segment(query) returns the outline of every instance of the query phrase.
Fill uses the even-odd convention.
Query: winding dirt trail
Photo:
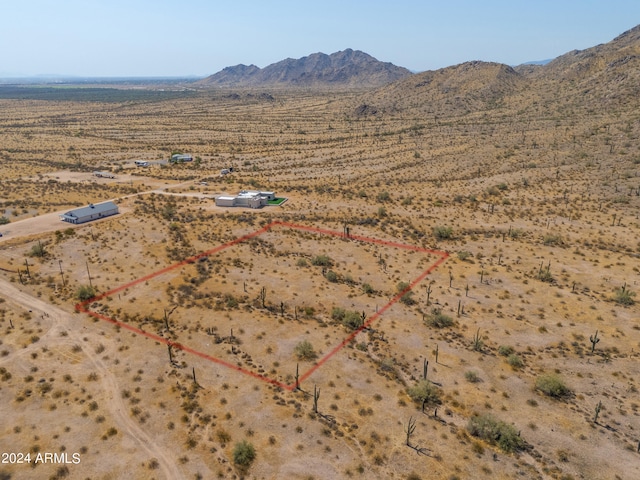
[[[108,400],[108,408],[119,428],[118,429],[133,439],[143,451],[157,460],[165,478],[169,480],[179,480],[184,478],[172,457],[163,447],[154,442],[152,436],[143,430],[128,414],[127,407],[119,394],[120,390],[116,377],[96,354],[86,347],[80,337],[73,328],[74,320],[71,313],[36,298],[4,280],[0,278],[0,296],[4,297],[9,302],[19,305],[37,315],[48,315],[53,323],[51,327],[43,336],[43,339],[64,329],[68,332],[68,339],[78,345],[82,345],[82,351],[96,368],[100,376],[102,387]],[[25,348],[14,352],[20,355],[25,354]],[[9,361],[14,355],[9,355],[2,360]],[[38,349],[42,345],[38,344]]]

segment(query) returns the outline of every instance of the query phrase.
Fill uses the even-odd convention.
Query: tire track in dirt
[[[157,460],[164,475],[167,480],[179,480],[184,478],[171,456],[162,447],[155,443],[150,435],[139,427],[137,423],[128,415],[127,408],[119,394],[118,382],[115,376],[99,357],[85,346],[82,346],[83,352],[99,372],[103,389],[108,399],[108,408],[121,430],[135,440],[142,450]],[[72,314],[38,299],[22,291],[4,280],[0,278],[0,295],[4,296],[13,303],[17,304],[30,311],[42,315],[46,314],[52,319],[52,326],[43,338],[49,336],[52,332],[60,330],[66,326],[68,331],[68,338],[82,345],[83,343],[72,327]],[[16,352],[22,354],[23,350]]]

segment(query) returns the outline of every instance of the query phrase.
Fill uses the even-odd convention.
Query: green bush
[[[552,233],[544,235],[543,240],[543,244],[546,246],[551,246],[562,245],[563,243],[562,236],[559,234],[550,234]]]
[[[245,440],[235,444],[233,451],[233,458],[234,464],[243,468],[247,468],[251,465],[254,460],[256,456],[255,447],[254,449],[253,445]]]
[[[473,371],[469,371],[465,372],[465,378],[468,382],[473,383],[477,383],[481,381],[481,380],[477,372]]]
[[[450,227],[437,226],[433,228],[433,233],[434,237],[438,240],[442,240],[451,239],[453,236],[453,231],[451,227]]]
[[[510,346],[502,345],[498,347],[498,352],[500,355],[508,357],[510,355],[514,353],[514,348]]]
[[[467,429],[471,435],[480,438],[493,445],[498,445],[504,452],[515,452],[523,449],[525,444],[514,427],[496,419],[492,416],[487,414],[472,417],[468,422]]]
[[[399,299],[402,303],[408,306],[414,305],[417,302],[413,298],[413,291],[409,290]],[[401,293],[409,288],[410,284],[406,282],[399,282],[396,287],[399,294]]]
[[[514,369],[519,369],[523,367],[524,363],[520,356],[519,356],[515,354],[512,354],[507,357],[507,363]]]
[[[407,389],[407,393],[413,401],[420,404],[427,403],[436,404],[440,402],[440,391],[435,385],[428,380],[422,379],[416,385]]]
[[[331,317],[333,320],[341,322],[344,326],[351,330],[355,330],[359,328],[362,324],[362,315],[356,311],[346,310],[340,307],[333,307]]]
[[[298,360],[311,360],[316,359],[317,355],[312,345],[309,341],[305,340],[295,345],[294,352]]]
[[[29,253],[28,252],[28,256],[33,257],[44,258],[48,253],[45,246],[41,242],[37,242],[39,243],[33,245]]]
[[[467,251],[459,251],[457,255],[460,260],[463,261],[472,260],[473,256],[471,252]]]
[[[362,315],[355,311],[347,311],[344,316],[342,320],[342,324],[346,327],[351,330],[356,330],[361,327],[363,323],[362,319]]]
[[[440,309],[433,309],[431,314],[427,316],[426,321],[426,325],[436,328],[443,328],[452,326],[454,322],[452,318],[446,314],[442,313]]]
[[[328,281],[334,283],[338,282],[338,277],[337,273],[332,270],[330,270],[326,272],[325,277]]]
[[[91,286],[83,285],[78,288],[76,292],[76,298],[81,301],[85,301],[91,299],[96,296],[96,292],[95,288]]]
[[[329,267],[333,265],[333,260],[332,262],[331,258],[326,255],[318,255],[312,259],[312,265],[317,266],[322,266]]]
[[[333,307],[331,315],[332,320],[341,321],[345,318],[346,311],[344,308],[338,307]]]
[[[4,216],[0,216],[0,225],[5,225],[9,223],[10,223],[10,219],[8,217]]]
[[[559,398],[566,396],[570,393],[570,390],[559,376],[555,374],[543,374],[536,379],[535,388],[550,397]]]
[[[627,306],[632,306],[636,301],[632,298],[635,296],[635,292],[632,292],[625,287],[623,288],[619,288],[615,290],[615,295],[614,300],[617,304]]]
[[[362,289],[364,293],[368,295],[371,294],[375,293],[375,291],[373,287],[368,283],[364,283],[363,285],[362,283]]]

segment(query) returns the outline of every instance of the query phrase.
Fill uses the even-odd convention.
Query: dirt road
[[[43,339],[62,330],[66,331],[68,340],[74,344],[82,346],[82,351],[98,371],[105,394],[108,399],[108,408],[116,423],[119,430],[134,440],[141,450],[157,460],[165,478],[171,480],[184,478],[173,459],[172,454],[153,441],[152,437],[146,432],[129,416],[127,407],[119,394],[121,389],[115,376],[98,356],[92,351],[86,347],[79,334],[75,333],[72,314],[62,309],[34,297],[8,282],[0,278],[0,296],[8,302],[19,306],[30,311],[36,316],[48,315],[53,321],[51,328],[43,335]],[[11,361],[14,355],[9,355],[3,358],[3,363]],[[22,349],[14,353],[23,356],[26,350]],[[32,344],[34,348],[41,348],[41,344]]]

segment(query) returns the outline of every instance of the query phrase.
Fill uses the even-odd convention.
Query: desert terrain
[[[574,53],[531,72],[479,61],[413,76],[385,87],[367,90],[254,89],[236,90],[197,88],[147,98],[120,89],[74,101],[67,88],[62,97],[0,97],[0,312],[0,451],[23,455],[0,462],[0,478],[145,479],[245,478],[250,479],[632,479],[640,477],[640,311],[636,294],[640,289],[640,119],[633,66],[613,62],[639,49],[637,30],[582,57]],[[215,207],[214,197],[246,189],[270,191],[288,199],[283,205],[252,209]],[[120,214],[78,226],[60,222],[59,213],[108,199],[118,203]],[[194,155],[194,162],[172,165],[165,161],[176,151]],[[36,462],[39,453],[67,454],[64,461]],[[93,171],[110,171],[116,178],[95,178]]]

